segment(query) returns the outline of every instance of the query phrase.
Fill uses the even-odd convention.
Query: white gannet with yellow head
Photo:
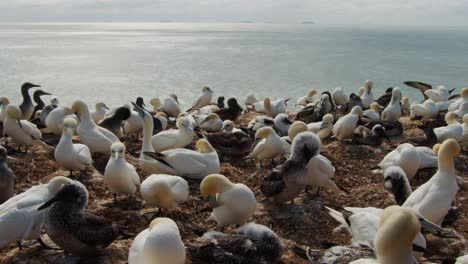
[[[445,86],[441,85],[440,85],[433,89],[429,89],[424,92],[425,95],[435,102],[443,102],[448,101],[450,94],[448,90]]]
[[[210,104],[214,93],[209,86],[204,86],[202,89],[202,94],[193,102],[192,106],[188,111],[192,110],[196,110],[201,108],[205,106]]]
[[[156,112],[161,111],[165,112],[169,116],[175,118],[177,118],[181,112],[180,105],[177,96],[174,94],[170,94],[170,95],[162,100],[162,101],[158,98],[154,98],[150,100],[150,103],[153,107],[153,111]]]
[[[177,224],[172,219],[159,217],[153,220],[150,224],[149,228],[143,231],[136,236],[130,248],[129,252],[128,263],[131,264],[148,264],[152,263],[159,264],[184,264],[186,259],[186,252]]]
[[[26,120],[21,120],[22,113],[19,107],[9,104],[6,109],[6,115],[5,119],[3,123],[3,134],[8,136],[12,138],[15,143],[18,144],[18,150],[22,145],[26,146],[26,152],[28,147],[32,145],[34,140],[42,139],[42,134],[36,125]]]
[[[378,260],[368,259],[361,259],[350,263],[355,264],[378,264],[392,264],[397,263],[414,264],[418,263],[412,252],[413,242],[420,232],[421,225],[417,217],[411,209],[395,206],[388,206],[383,212],[380,218],[377,231],[374,240],[374,251]]]
[[[308,91],[308,93],[304,96],[300,97],[297,102],[297,105],[301,106],[305,106],[309,104],[310,103],[314,103],[315,101],[314,97],[317,93],[315,89],[312,89]]]
[[[110,110],[105,104],[104,102],[99,102],[95,104],[95,111],[91,113],[91,116],[94,122],[95,123],[97,124],[106,117],[106,114],[108,110]]]
[[[361,120],[367,123],[370,122],[375,121],[379,121],[380,119],[380,106],[377,102],[373,102],[370,106],[370,109],[365,110],[363,113]]]
[[[213,206],[213,211],[209,219],[215,220],[220,227],[237,224],[242,224],[248,221],[253,214],[256,208],[256,199],[252,190],[242,183],[232,183],[229,179],[222,175],[218,174],[211,174],[204,178],[200,185],[200,189],[202,197],[210,197],[210,201]]]
[[[273,101],[271,101],[269,97],[265,97],[264,102],[263,100],[264,107],[264,111],[266,115],[273,118],[277,115],[281,113],[285,113],[286,112],[287,104],[286,104],[291,98],[284,99],[280,99]]]
[[[72,105],[71,109],[77,116],[80,122],[76,130],[81,142],[88,146],[91,152],[97,152],[101,153],[108,154],[111,146],[113,142],[119,142],[119,139],[113,133],[106,129],[98,126],[94,123],[90,116],[88,106],[82,100],[76,100]]]
[[[73,113],[71,109],[71,108],[64,106],[60,106],[50,111],[45,120],[45,124],[48,130],[50,130],[53,134],[57,135],[61,135],[64,128],[64,122],[65,118],[69,117],[72,118],[76,118]]]
[[[182,177],[164,174],[154,174],[147,177],[142,183],[140,189],[142,196],[146,203],[152,206],[169,211],[169,212],[177,209],[178,205],[185,202],[189,197],[189,186],[187,181],[182,178]]]
[[[374,100],[373,93],[372,95],[373,82],[369,80],[366,80],[364,86],[364,91],[362,95],[360,96],[362,101],[363,106],[366,108],[368,108]]]
[[[6,109],[7,107],[10,103],[9,99],[6,97],[0,97],[0,122],[3,123],[6,117]]]
[[[460,98],[456,100],[452,103],[450,105],[448,109],[448,111],[452,112],[455,111],[460,108],[460,105],[464,103],[468,103],[468,87],[464,87],[466,88],[461,89]]]
[[[396,87],[392,90],[392,94],[391,99],[389,103],[382,113],[382,120],[386,121],[390,121],[394,122],[399,121],[399,120],[401,116],[401,108],[400,104],[401,98],[402,97],[401,90],[397,87]]]
[[[74,132],[77,126],[76,119],[67,116],[63,122],[63,130],[62,135],[58,144],[55,150],[54,155],[57,165],[70,171],[70,176],[73,170],[80,170],[82,171],[91,166],[93,162],[90,150],[85,144],[72,143]]]
[[[200,127],[208,132],[216,132],[220,131],[223,126],[223,120],[215,113],[209,113],[209,114],[205,116],[205,117],[199,124]]]
[[[124,144],[120,142],[116,142],[111,145],[110,152],[110,157],[108,162],[105,168],[104,177],[107,184],[111,192],[114,196],[115,202],[117,202],[117,194],[127,194],[134,195],[140,185],[140,178],[135,168],[132,164],[128,163],[125,158],[126,148]]]
[[[308,130],[318,135],[321,140],[325,139],[325,138],[329,137],[332,132],[334,118],[332,114],[327,114],[323,116],[322,121],[307,124]]]
[[[411,104],[410,105],[410,101],[408,97],[402,97],[401,100],[401,107],[402,113],[407,114],[409,113]]]
[[[286,153],[283,140],[281,139],[271,127],[263,127],[258,130],[255,134],[255,140],[252,151],[248,157],[254,158],[260,162],[260,165],[263,160],[272,159],[276,157],[281,154]]]
[[[361,116],[362,116],[363,112],[362,108],[359,106],[354,106],[351,111],[351,112],[337,120],[337,121],[334,125],[332,131],[334,135],[337,139],[341,141],[352,137],[358,121]]]
[[[459,188],[458,185],[454,167],[454,158],[460,153],[460,145],[453,139],[447,139],[441,144],[440,148],[436,149],[438,157],[438,170],[434,176],[414,191],[408,198],[402,206],[414,209],[430,221],[440,225],[450,208]]]
[[[153,147],[155,152],[161,152],[165,150],[173,149],[178,148],[182,148],[192,143],[193,139],[194,139],[195,133],[189,121],[188,117],[179,117],[176,122],[176,129],[172,129],[161,132],[151,137],[151,143]]]
[[[388,168],[392,166],[396,166],[401,167],[410,181],[413,178],[417,172],[420,166],[421,162],[421,158],[416,148],[412,145],[408,143],[404,143],[399,145],[396,149],[387,154],[383,159],[378,165],[384,172]]]
[[[307,125],[304,122],[300,121],[294,121],[290,126],[288,130],[288,136],[285,136],[281,137],[284,146],[284,150],[286,153],[290,153],[291,149],[291,145],[294,139],[299,133],[307,131],[308,129]]]
[[[47,184],[40,184],[32,187],[22,193],[16,195],[0,205],[0,249],[7,247],[9,244],[19,242],[23,240],[34,240],[39,239],[43,229],[46,211],[38,211],[39,207],[54,196],[62,186],[68,183],[75,182],[70,179],[62,176],[53,177]]]
[[[467,112],[468,114],[468,102],[464,102],[462,103],[461,103],[458,109],[454,111],[454,112],[458,118],[463,118],[463,117]]]
[[[345,94],[342,88],[343,87],[337,87],[333,90],[332,95],[332,99],[335,105],[340,106],[344,105],[349,101],[349,97]]]
[[[447,112],[445,116],[445,120],[447,124],[447,126],[435,128],[434,131],[435,134],[438,142],[442,142],[450,138],[454,139],[458,142],[461,141],[463,133],[463,129],[461,124],[456,120],[456,116],[455,113],[451,112]]]

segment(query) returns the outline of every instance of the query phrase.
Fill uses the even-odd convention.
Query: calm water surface
[[[87,23],[83,24],[0,24],[0,96],[7,96],[19,103],[19,87],[25,80],[43,85],[43,89],[56,95],[66,104],[79,97],[91,104],[101,99],[111,105],[126,103],[139,95],[148,99],[155,96],[163,96],[173,92],[177,93],[183,103],[188,104],[199,93],[201,85],[208,84],[219,95],[243,97],[252,92],[260,98],[268,94],[273,98],[302,96],[311,86],[321,91],[341,86],[349,92],[356,91],[366,79],[374,80],[376,91],[381,91],[390,86],[405,86],[401,83],[406,80],[421,80],[429,83],[444,84],[449,88],[468,86],[468,30],[458,29],[398,29],[331,27],[311,25],[180,23],[137,23],[133,24]],[[420,95],[411,89],[404,88],[404,94],[418,100]]]

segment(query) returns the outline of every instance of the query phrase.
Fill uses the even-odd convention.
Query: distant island
[[[302,24],[315,24],[315,22],[311,21],[306,21],[302,22]]]

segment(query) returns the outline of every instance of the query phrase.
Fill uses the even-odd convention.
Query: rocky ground
[[[257,198],[257,209],[251,220],[269,227],[281,237],[284,245],[283,263],[319,263],[319,259],[324,250],[334,245],[346,245],[350,243],[350,236],[346,234],[333,234],[333,230],[338,224],[324,210],[319,202],[328,202],[341,205],[365,207],[370,206],[382,208],[394,204],[394,198],[383,188],[383,175],[372,173],[372,169],[393,147],[384,143],[381,148],[356,145],[327,138],[322,146],[322,154],[331,160],[336,169],[335,178],[338,184],[349,190],[349,194],[337,194],[323,189],[319,198],[304,193],[295,200],[295,205],[276,206],[263,196],[259,189],[263,176],[268,174],[272,167],[258,170],[253,160],[233,160],[223,159],[221,172],[234,182],[241,182],[247,185],[254,191]],[[88,187],[90,197],[88,208],[93,213],[114,221],[123,227],[126,233],[137,234],[148,227],[149,222],[142,214],[155,209],[147,207],[139,194],[135,203],[126,198],[120,197],[121,202],[119,207],[112,207],[112,197],[101,175],[90,172],[79,179]],[[46,182],[55,176],[62,175],[68,176],[68,172],[57,167],[53,155],[53,148],[38,143],[27,154],[14,156],[9,165],[17,177],[16,192],[19,193],[37,184]],[[191,199],[174,212],[169,215],[178,224],[184,243],[189,244],[208,230],[218,230],[214,221],[207,221],[209,215],[208,202],[202,199],[199,192],[199,183],[191,181]],[[460,187],[453,209],[447,218],[444,227],[455,231],[462,237],[466,238],[468,234],[468,204],[466,200],[468,196],[468,157],[465,153],[458,156],[455,163]],[[20,251],[14,243],[7,248],[0,250],[0,263],[77,263],[76,259],[64,258],[61,251],[53,250],[46,250],[35,244]],[[428,236],[428,251],[424,256],[424,261],[442,263],[443,259],[456,257],[467,252],[468,246],[464,239],[444,239]],[[103,254],[101,258],[82,260],[78,263],[126,263],[129,249],[133,239],[115,241]],[[408,136],[423,133],[416,127],[416,123],[404,120],[405,136],[393,140],[394,145]],[[431,169],[419,172],[411,183],[414,189],[424,183],[436,172]],[[109,157],[100,156],[95,159],[95,167],[102,173]],[[138,152],[142,141],[127,143],[129,150]],[[253,114],[247,114],[237,122],[245,125]],[[142,180],[148,175],[140,175]],[[226,232],[234,229],[227,227]],[[52,244],[50,240],[46,239],[47,243]],[[189,257],[187,263],[192,263]]]

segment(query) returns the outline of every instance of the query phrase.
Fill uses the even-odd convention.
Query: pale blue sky
[[[30,22],[37,21],[41,22],[58,21],[78,22],[85,21],[114,21],[118,22],[137,21],[151,21],[170,20],[188,22],[234,22],[248,20],[259,22],[290,23],[295,23],[303,21],[315,21],[321,24],[416,25],[437,26],[468,26],[468,0],[201,0],[197,1],[193,0],[0,0],[0,21],[7,22]]]

